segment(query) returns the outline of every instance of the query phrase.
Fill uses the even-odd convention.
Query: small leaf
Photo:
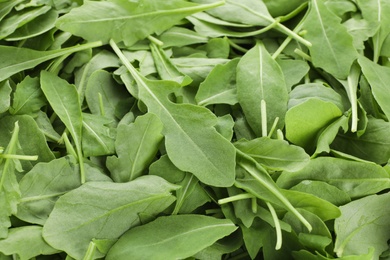
[[[341,19],[335,14],[328,9],[323,0],[312,0],[311,2],[310,10],[305,20],[303,28],[307,30],[307,34],[305,34],[305,39],[309,40],[313,45],[309,49],[314,66],[315,66],[323,69],[335,77],[341,79],[346,79],[349,73],[352,63],[357,59],[358,54],[353,45],[353,40],[352,36],[348,34],[347,30],[341,23]]]
[[[145,115],[137,117],[134,123],[127,125],[120,125],[117,130],[117,135],[115,145],[117,156],[108,157],[106,163],[113,179],[118,182],[128,182],[142,175],[145,169],[150,165],[158,150],[159,145],[163,139],[163,135],[161,133],[163,126],[159,118],[155,114],[149,113]]]
[[[132,259],[183,259],[191,256],[211,245],[218,240],[230,234],[238,228],[229,220],[225,219],[218,219],[211,217],[199,215],[170,215],[172,216],[160,217],[154,221],[142,226],[131,229],[123,235],[107,254],[107,260],[113,259],[118,260],[131,258]]]
[[[0,84],[0,114],[6,112],[10,107],[11,99],[11,95],[12,89],[10,85],[8,80],[1,83]]]

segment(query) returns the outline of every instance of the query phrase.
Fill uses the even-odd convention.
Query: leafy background
[[[1,0],[0,8],[0,259],[276,259],[322,260],[327,259],[389,259],[390,222],[388,217],[389,211],[390,105],[388,101],[390,76],[390,2],[386,0],[195,0],[191,1],[123,0],[93,1]]]

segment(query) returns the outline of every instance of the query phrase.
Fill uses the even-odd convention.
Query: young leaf
[[[57,199],[66,193],[80,186],[80,182],[77,174],[78,172],[76,166],[70,163],[70,158],[62,157],[61,158],[53,160],[47,163],[39,163],[21,179],[19,185],[20,185],[21,197],[16,216],[20,219],[27,222],[42,225],[44,224],[52,210]],[[98,174],[94,171],[88,171],[89,167],[85,168],[88,172],[87,181],[111,181],[108,177],[102,174]]]
[[[170,192],[178,187],[156,176],[143,176],[133,181],[126,183],[90,182],[86,183],[80,187],[69,192],[59,198],[52,212],[46,222],[43,228],[43,237],[48,244],[57,249],[64,251],[73,258],[80,259],[84,256],[87,251],[90,241],[94,238],[115,239],[122,235],[125,231],[140,224],[140,213],[148,215],[155,215],[161,212],[176,200]],[[96,257],[104,257],[100,252]]]
[[[40,255],[52,255],[60,252],[59,250],[55,249],[47,244],[42,237],[42,226],[24,226],[10,229],[9,235],[6,239],[0,240],[0,252],[1,252],[7,255],[18,255],[20,260],[28,260]]]
[[[1,83],[0,84],[0,114],[6,112],[10,107],[11,99],[10,94],[11,96],[12,89],[10,85],[8,80]]]
[[[164,80],[172,80],[178,82],[181,86],[185,86],[191,83],[192,79],[180,72],[172,62],[163,49],[159,46],[156,44],[152,43],[151,42],[150,47],[156,68],[161,79]]]
[[[346,79],[349,73],[352,64],[357,58],[357,52],[353,45],[353,41],[352,36],[348,34],[347,30],[341,23],[341,19],[335,14],[328,9],[323,0],[311,0],[310,10],[305,20],[303,27],[307,30],[307,34],[305,34],[305,39],[309,40],[313,45],[309,48],[313,64],[315,66],[323,69],[335,77],[341,79]]]
[[[233,184],[235,175],[235,150],[232,144],[218,133],[213,126],[217,123],[216,117],[206,108],[189,104],[176,104],[170,101],[167,96],[180,86],[172,81],[155,81],[149,80],[144,77],[128,62],[119,49],[112,41],[111,43],[112,47],[130,72],[137,83],[138,87],[138,95],[141,101],[145,103],[151,113],[158,115],[164,125],[163,134],[165,137],[165,144],[168,156],[171,160],[179,169],[193,173],[200,181],[213,186],[230,186]],[[129,92],[133,92],[132,86],[128,86]]]
[[[142,226],[134,228],[125,233],[111,249],[108,253],[106,259],[143,259],[184,259],[193,255],[205,248],[211,245],[218,240],[234,232],[237,228],[230,220],[224,219],[218,219],[211,217],[199,215],[171,215],[173,216],[159,217],[154,221]]]
[[[271,139],[267,137],[261,137],[249,141],[245,140],[240,140],[235,143],[235,147],[246,154],[253,158],[254,160],[267,168],[274,170],[286,170],[295,171],[300,169],[306,166],[310,158],[301,147],[290,145],[286,141],[282,140]]]
[[[279,117],[278,128],[282,128],[284,124],[284,119],[287,108],[288,97],[286,85],[284,79],[283,73],[276,61],[275,62],[262,43],[258,43],[242,57],[237,67],[237,97],[250,126],[257,136],[262,136],[262,131],[261,113],[263,113],[259,102],[263,99],[266,103],[267,111],[267,125],[271,127],[276,117]]]
[[[83,168],[83,157],[81,144],[82,134],[82,116],[78,93],[74,85],[71,85],[66,81],[51,73],[46,71],[41,71],[41,88],[54,111],[65,125],[69,131],[74,141],[76,148],[80,165],[81,183],[85,183],[85,174]]]
[[[75,52],[96,47],[101,46],[101,42],[94,42],[78,46],[70,47],[57,50],[43,51],[38,51],[30,49],[10,46],[0,46],[0,56],[2,57],[2,61],[0,64],[0,82],[15,74],[24,70],[32,68],[44,62],[64,55],[68,55]]]
[[[208,38],[189,29],[182,27],[172,27],[160,35],[159,38],[164,44],[163,45],[164,48],[175,47],[180,47],[199,43],[203,43],[207,42]]]
[[[362,12],[363,18],[369,22],[374,23],[380,27],[374,32],[376,32],[372,39],[373,43],[374,58],[374,62],[377,63],[380,55],[383,44],[390,33],[390,19],[388,15],[387,15],[390,11],[390,3],[385,0],[358,0],[357,3]]]
[[[373,163],[365,163],[329,157],[318,157],[320,158],[312,159],[306,167],[299,171],[293,172],[283,172],[276,182],[280,188],[288,189],[303,181],[310,180],[314,180],[323,181],[338,188],[347,193],[352,198],[357,198],[369,195],[390,188],[390,180],[386,171],[380,166]]]
[[[163,125],[158,117],[151,113],[137,117],[134,123],[127,125],[119,125],[116,138],[115,145],[117,156],[108,157],[106,164],[111,173],[112,178],[117,182],[127,182],[133,180],[142,175],[145,169],[149,166],[156,154],[163,137],[162,133]]]
[[[161,1],[157,3],[151,0],[144,0],[140,2],[131,2],[124,0],[97,2],[93,1],[84,3],[81,7],[75,8],[68,13],[57,20],[57,27],[62,30],[70,32],[75,35],[80,36],[90,41],[100,40],[107,44],[111,38],[116,42],[123,41],[128,47],[139,41],[154,33],[159,34],[180,22],[180,20],[194,13],[209,9],[225,3],[220,1],[210,4],[201,5],[181,0],[174,0],[169,2]]]
[[[11,107],[9,111],[12,114],[17,114],[21,115],[26,114],[30,115],[33,117],[37,116],[37,114],[41,108],[46,104],[46,100],[40,87],[39,78],[32,78],[28,76],[24,80],[17,85],[15,90]]]
[[[382,252],[389,248],[387,242],[390,237],[390,225],[388,216],[390,212],[388,207],[384,206],[389,204],[390,200],[390,193],[386,193],[379,195],[372,195],[349,203],[340,207],[342,214],[335,222],[336,241],[335,246],[335,251],[339,257],[353,255],[366,254],[372,246],[375,250],[372,259],[378,259]]]
[[[390,68],[376,64],[372,61],[365,57],[359,56],[358,62],[362,69],[363,74],[367,80],[371,87],[372,94],[389,120],[390,116],[390,104],[386,98],[389,92],[388,85],[389,80],[390,82]]]
[[[116,129],[108,125],[113,122],[113,120],[102,116],[83,113],[83,118],[82,145],[83,153],[85,157],[96,156],[111,155],[116,151],[114,146],[115,142]]]
[[[210,73],[205,80],[200,84],[199,89],[195,97],[198,105],[205,106],[213,104],[228,104],[233,105],[237,103],[236,86],[236,69],[239,59],[234,59],[226,64],[221,65],[217,65]]]

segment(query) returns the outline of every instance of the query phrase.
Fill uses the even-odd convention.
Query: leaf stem
[[[244,169],[264,187],[270,191],[284,206],[302,222],[307,228],[310,232],[312,230],[312,226],[311,225],[297,210],[281,192],[275,187],[268,184],[263,180],[259,177],[258,173],[253,171],[251,167],[250,167],[245,163],[238,161],[238,164]],[[252,159],[250,158],[244,153],[237,149],[236,148],[237,153],[244,158],[246,158],[252,161]]]
[[[27,155],[10,154],[0,154],[0,158],[9,159],[25,160],[28,161],[34,161],[38,159],[38,155],[31,156]]]
[[[100,114],[103,116],[105,116],[105,112],[103,99],[102,95],[99,91],[98,96],[99,104]]]
[[[84,260],[92,260],[94,259],[94,255],[96,250],[96,244],[92,241],[90,241],[87,251],[84,256],[83,259]]]
[[[276,27],[278,29],[293,39],[301,43],[307,47],[311,47],[312,46],[311,42],[310,42],[303,38],[295,32],[291,30],[287,27],[280,23],[278,23]]]
[[[266,203],[266,204],[271,214],[275,225],[276,233],[276,239],[277,237],[276,243],[275,250],[277,250],[281,249],[282,243],[282,232],[280,224],[280,222],[277,215],[275,210],[271,203],[267,202]]]
[[[236,201],[246,199],[252,199],[257,197],[252,194],[248,193],[242,193],[244,194],[240,194],[232,196],[222,199],[218,200],[218,204],[220,204],[220,205]]]
[[[163,42],[156,38],[150,35],[146,37],[148,38],[147,39],[151,42],[159,46],[163,46],[164,44]]]
[[[279,117],[276,117],[269,133],[268,132],[268,137],[271,137],[277,126],[278,120],[279,122]]]
[[[310,62],[312,61],[311,57],[307,54],[303,52],[303,51],[299,49],[295,49],[294,52],[306,60]]]
[[[18,140],[19,128],[20,130],[19,125],[17,120],[14,125],[14,129],[10,140],[8,145],[5,151],[5,154],[11,153],[15,153],[17,145]],[[0,193],[4,187],[5,180],[8,173],[8,170],[12,161],[12,159],[10,159],[6,158],[5,161],[1,177],[0,182]],[[0,158],[0,164],[2,163],[3,159],[4,158]]]
[[[66,133],[67,132],[64,132],[61,139],[62,139],[65,145],[66,149],[69,155],[70,153],[74,158],[78,158],[77,154],[72,145]]]

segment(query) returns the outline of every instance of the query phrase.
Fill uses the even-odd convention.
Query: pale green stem
[[[94,259],[94,255],[96,250],[96,245],[92,240],[89,244],[87,251],[84,256],[83,259],[84,260],[92,260]]]
[[[14,125],[14,129],[10,140],[7,148],[5,152],[8,153],[14,153],[16,149],[17,144],[18,140],[19,128],[18,120]],[[12,159],[5,159],[5,163],[4,164],[0,181],[0,191],[2,191],[3,187],[5,182],[6,176],[8,173],[10,165],[12,161]],[[0,164],[1,164],[3,160],[1,157],[0,160]]]
[[[258,207],[257,202],[257,198],[255,197],[256,198],[252,198],[251,201],[251,208],[253,213],[256,214],[257,212],[257,205]]]
[[[245,53],[248,52],[248,49],[244,48],[232,41],[233,40],[228,39],[228,42],[230,46],[236,49],[241,52]]]
[[[287,27],[280,23],[278,23],[276,27],[278,29],[293,39],[294,39],[299,42],[308,47],[310,47],[312,46],[311,42],[310,42],[303,38],[295,32],[291,30]]]
[[[147,37],[148,40],[155,44],[159,46],[163,46],[164,44],[163,42],[156,38],[150,35]]]
[[[303,51],[299,49],[295,49],[294,52],[306,60],[310,62],[312,61],[311,57],[305,53]]]
[[[0,158],[9,159],[25,160],[28,161],[34,161],[38,159],[38,156],[36,155],[32,156],[26,155],[8,154],[0,154]]]
[[[279,122],[279,117],[276,117],[269,133],[268,132],[268,137],[271,137],[277,126],[278,120]]]
[[[357,103],[356,92],[354,89],[353,83],[351,82],[351,78],[352,77],[348,76],[347,80],[350,97],[351,109],[352,115],[351,132],[355,132],[357,131],[358,123],[358,112]]]
[[[62,136],[62,139],[65,145],[67,152],[76,158],[78,158],[77,154],[72,145],[65,131]]]
[[[284,136],[283,132],[279,129],[277,131],[277,139],[280,140],[284,140]]]
[[[247,199],[251,199],[256,198],[253,194],[247,193],[242,193],[244,194],[240,194],[232,196],[222,199],[218,200],[218,204],[224,204],[240,200]]]
[[[275,52],[273,53],[272,58],[275,59],[280,55],[280,54],[287,46],[292,40],[292,37],[288,36],[290,37],[287,37]],[[294,30],[294,32],[296,32],[300,31],[302,27],[302,23],[298,25]]]
[[[275,225],[276,233],[276,239],[277,237],[276,243],[275,250],[277,250],[281,249],[282,243],[282,232],[279,219],[273,206],[268,202],[266,202],[266,204],[271,214]]]
[[[311,225],[297,210],[288,200],[278,189],[270,185],[269,185],[260,178],[257,173],[252,171],[253,170],[244,163],[239,163],[241,162],[237,163],[244,169],[254,178],[264,187],[270,191],[282,204],[304,224],[310,232],[312,230],[312,226]],[[246,154],[237,149],[235,151],[245,157],[249,157]]]

